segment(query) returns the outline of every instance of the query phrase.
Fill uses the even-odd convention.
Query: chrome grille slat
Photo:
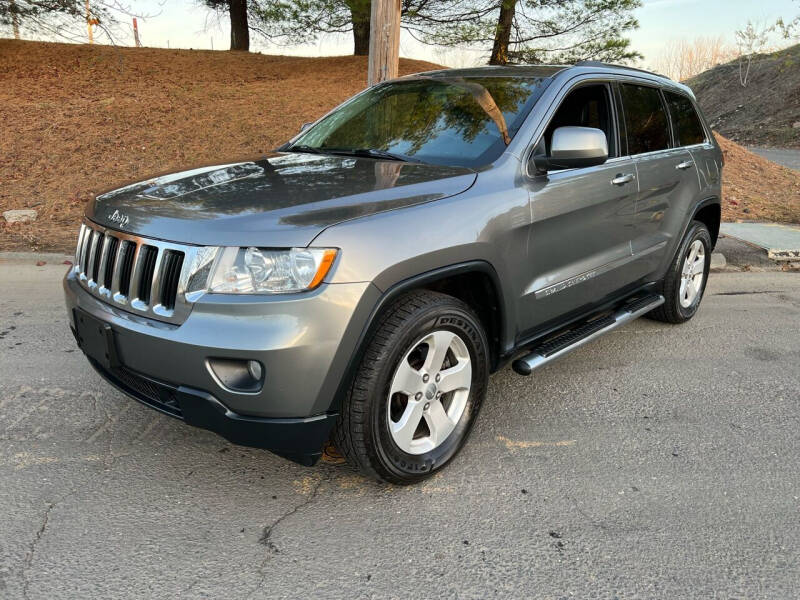
[[[94,279],[95,263],[100,240],[103,233],[99,231],[94,230],[91,237],[89,256],[84,269],[85,274],[91,285],[96,285],[96,281]]]
[[[185,296],[189,270],[201,247],[178,244],[140,237],[94,224],[87,219],[82,225],[79,233],[74,270],[81,286],[94,296],[111,305],[136,314],[171,323],[182,323],[191,311],[192,304]]]
[[[82,246],[80,266],[80,271],[83,278],[88,280],[88,268],[91,243],[94,233],[92,229],[86,227]]]
[[[155,258],[153,261],[153,268],[152,275],[150,278],[150,282],[149,305],[154,306],[157,304],[158,294],[160,286],[160,280],[159,273],[164,254],[164,252],[159,252],[157,249]]]
[[[119,280],[116,288],[118,296],[115,300],[121,303],[127,303],[130,291],[130,287],[133,270],[135,255],[138,245],[133,241],[125,240],[121,243],[125,244],[120,252],[120,269],[118,274]]]
[[[164,265],[162,271],[159,301],[163,308],[169,310],[173,310],[174,306],[177,289],[179,283],[184,257],[185,254],[168,249],[165,253]]]
[[[106,292],[106,284],[105,279],[108,256],[111,249],[112,236],[106,234],[103,238],[98,265],[96,272],[97,283],[101,294]]]
[[[110,297],[113,293],[113,284],[115,272],[117,265],[118,258],[121,242],[116,236],[109,236],[111,240],[110,244],[104,272],[104,285]]]
[[[143,244],[137,243],[134,253],[131,278],[130,278],[128,295],[130,299],[130,305],[142,310],[144,309],[138,301],[139,281],[140,281],[142,266],[142,259],[141,261]]]
[[[82,223],[79,233],[77,247],[76,246],[75,262],[74,264],[79,268],[82,264],[82,258],[84,251],[84,244],[86,233],[89,229],[84,225]]]
[[[117,271],[119,267],[119,256],[122,244],[122,240],[112,235],[108,236],[111,240],[109,247],[109,252],[107,257],[104,271],[105,275],[104,280],[104,285],[108,296],[113,297],[113,294],[117,292],[119,288],[115,288],[115,283],[118,283],[118,278]]]
[[[136,302],[143,308],[151,306],[152,291],[155,275],[155,266],[158,256],[158,249],[151,245],[147,244],[141,246],[140,257],[140,266],[138,276],[138,284],[135,288],[137,297]]]

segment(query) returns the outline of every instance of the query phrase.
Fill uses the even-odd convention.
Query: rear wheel
[[[683,240],[667,273],[660,286],[665,299],[664,304],[647,315],[651,318],[670,323],[682,323],[692,318],[697,311],[704,292],[708,277],[712,244],[710,234],[706,226],[698,221],[693,221]]]
[[[468,306],[456,298],[430,291],[419,291],[408,294],[393,304],[384,314],[363,358],[342,408],[341,416],[334,433],[334,442],[351,463],[363,472],[381,480],[401,484],[413,483],[429,476],[449,462],[461,448],[471,430],[486,391],[489,369],[486,337],[479,319]]]

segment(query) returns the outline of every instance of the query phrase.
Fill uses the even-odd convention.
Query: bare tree
[[[792,19],[783,20],[783,18],[779,18],[776,25],[785,39],[800,39],[800,15],[798,15]],[[800,0],[796,0],[799,4]]]
[[[739,53],[739,74],[740,84],[746,88],[753,59],[756,55],[766,51],[769,43],[770,36],[775,30],[777,25],[769,25],[748,20],[747,24],[743,29],[735,31],[736,40]]]
[[[684,81],[700,73],[720,64],[733,60],[737,57],[737,49],[726,42],[723,36],[715,37],[698,37],[691,40],[679,39],[669,41],[654,62],[654,70],[664,74],[677,81]]]

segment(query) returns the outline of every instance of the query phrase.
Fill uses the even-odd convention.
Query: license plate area
[[[74,319],[78,344],[81,350],[89,357],[93,359],[106,369],[116,368],[120,364],[117,356],[113,330],[110,325],[79,309],[74,309]]]

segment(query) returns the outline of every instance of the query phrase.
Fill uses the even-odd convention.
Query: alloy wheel
[[[692,242],[687,251],[681,275],[681,280],[679,290],[679,300],[682,307],[687,308],[693,304],[700,293],[703,285],[705,274],[705,247],[701,240],[697,239]]]
[[[437,330],[427,334],[412,345],[397,367],[391,382],[387,405],[389,429],[394,441],[401,450],[409,454],[419,455],[430,451],[441,445],[453,431],[464,413],[470,391],[472,379],[472,365],[467,345],[458,334],[447,330]]]

